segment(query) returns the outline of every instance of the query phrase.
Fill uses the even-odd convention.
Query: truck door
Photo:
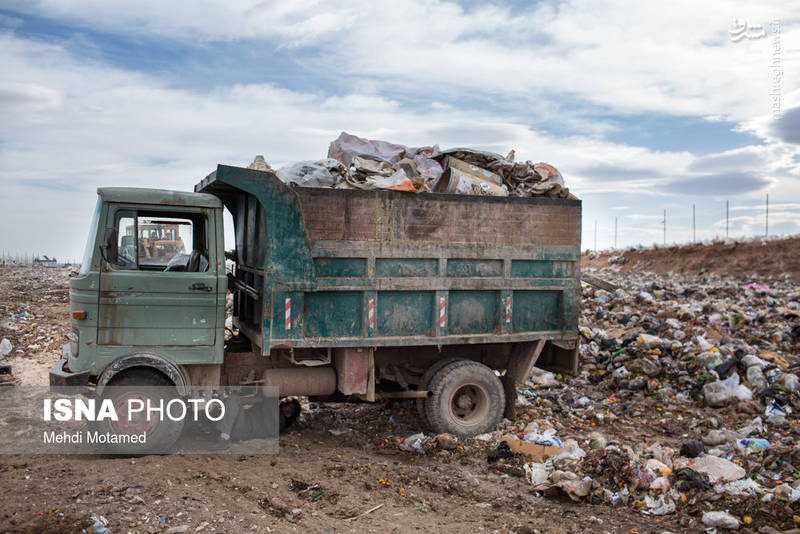
[[[213,210],[201,208],[123,206],[110,206],[107,227],[115,230],[116,251],[101,270],[97,340],[98,348],[113,346],[148,347],[193,347],[192,352],[181,351],[197,362],[213,362],[218,318],[216,258],[216,233]]]

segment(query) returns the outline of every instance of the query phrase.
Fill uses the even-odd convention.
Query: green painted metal
[[[514,291],[513,296],[514,307],[513,314],[513,332],[539,331],[558,330],[565,326],[562,311],[563,292],[555,291]]]
[[[125,187],[101,187],[96,190],[102,202],[117,202],[131,204],[143,204],[153,206],[171,206],[211,208],[221,208],[222,204],[219,199],[212,195],[167,190]]]
[[[313,258],[315,272],[317,277],[332,277],[336,278],[355,277],[363,277],[367,274],[365,258]]]
[[[447,264],[447,277],[460,277],[464,278],[479,277],[500,277],[503,273],[503,264],[502,260],[496,259],[448,259]]]
[[[415,259],[393,258],[377,258],[375,261],[375,274],[379,277],[391,277],[395,278],[404,277],[430,277],[438,275],[438,259]]]
[[[430,311],[434,305],[434,294],[430,291],[383,291],[377,293],[377,336],[393,337],[420,336],[431,336],[433,328],[433,317]]]
[[[362,336],[362,296],[359,292],[349,291],[339,291],[337,292],[308,292],[305,296],[305,308],[304,333],[306,337],[321,338]]]
[[[449,333],[453,335],[474,334],[488,334],[499,333],[498,316],[498,296],[496,291],[450,291],[450,316]]]
[[[570,262],[545,260],[513,260],[511,264],[511,276],[514,278],[568,278],[572,276]]]

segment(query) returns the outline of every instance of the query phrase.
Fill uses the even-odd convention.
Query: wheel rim
[[[478,384],[471,383],[465,384],[457,388],[450,397],[448,404],[451,417],[464,426],[473,426],[479,424],[484,420],[488,413],[490,404],[488,391],[482,386]]]
[[[114,403],[115,410],[119,417],[119,421],[110,421],[110,426],[115,433],[122,434],[140,434],[145,433],[149,435],[159,426],[159,419],[153,415],[148,422],[146,412],[138,412],[129,422],[128,417],[128,412],[129,400],[140,400],[147,405],[149,401],[152,405],[154,399],[144,394],[132,392],[133,393],[127,393],[116,399]]]

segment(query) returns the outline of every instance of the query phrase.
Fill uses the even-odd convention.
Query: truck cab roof
[[[222,202],[216,197],[210,194],[146,188],[118,187],[102,187],[97,189],[97,193],[104,202],[120,202],[141,204],[215,208],[222,208]]]

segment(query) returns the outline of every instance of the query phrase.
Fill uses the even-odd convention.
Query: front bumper
[[[69,343],[62,348],[62,354],[61,358],[51,370],[49,374],[49,380],[51,388],[55,386],[84,386],[88,384],[90,376],[90,371],[79,372],[75,373],[64,369],[68,361],[69,349]]]

